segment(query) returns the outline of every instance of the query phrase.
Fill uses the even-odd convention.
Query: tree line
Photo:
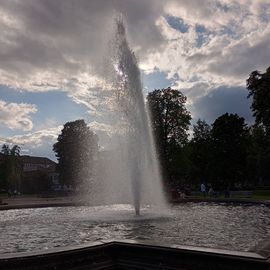
[[[200,119],[193,125],[191,138],[188,139],[189,129],[191,122],[191,116],[185,106],[186,102],[186,98],[180,91],[169,88],[156,90],[148,94],[147,101],[151,114],[153,131],[155,135],[158,151],[163,173],[163,177],[168,185],[197,185],[201,182],[205,182],[210,183],[216,189],[248,187],[259,185],[270,185],[270,81],[270,66],[264,74],[257,71],[252,72],[247,80],[248,98],[252,98],[252,102],[251,109],[255,118],[255,124],[251,126],[246,125],[244,118],[236,114],[232,114],[226,113],[218,117],[213,123],[209,124],[204,120]]]
[[[255,71],[251,73],[247,81],[248,98],[252,98],[251,109],[255,118],[255,124],[251,126],[246,125],[244,118],[236,114],[225,113],[217,118],[213,123],[209,124],[203,119],[198,119],[191,129],[191,115],[186,106],[187,98],[178,90],[169,88],[155,90],[147,95],[147,104],[151,117],[151,124],[156,143],[158,155],[163,175],[164,183],[167,187],[184,185],[195,186],[202,182],[211,183],[215,190],[227,188],[250,187],[261,185],[270,185],[270,66],[265,73]],[[77,120],[65,124],[53,148],[58,160],[58,168],[61,183],[75,187],[83,186],[84,181],[94,180],[97,174],[100,150],[97,136],[87,125],[84,120]],[[18,181],[21,165],[18,159],[21,149],[17,146],[10,148],[5,144],[1,151],[5,158],[0,167],[0,185],[6,187]]]
[[[3,144],[0,153],[2,157],[0,164],[0,190],[3,191],[9,189],[17,190],[19,189],[21,184],[22,168],[22,164],[20,158],[19,160],[20,152],[20,147],[17,145],[12,146],[14,147],[10,147],[9,145]]]

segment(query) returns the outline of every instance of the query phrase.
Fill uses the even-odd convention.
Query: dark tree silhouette
[[[64,184],[70,184],[74,187],[80,186],[82,184],[86,181],[93,181],[97,159],[98,151],[98,140],[97,136],[93,133],[87,125],[84,120],[78,120],[71,122],[67,122],[58,137],[57,142],[53,145],[53,149],[59,162],[58,168],[60,175],[60,181]]]
[[[250,128],[249,135],[248,145],[247,152],[248,150],[247,159],[247,174],[250,184],[255,185],[270,185],[270,168],[269,164],[270,158],[270,137],[266,133],[265,129],[259,126],[255,126]]]
[[[188,139],[188,133],[187,133],[190,123],[191,117],[185,106],[186,98],[180,91],[172,89],[170,87],[168,88],[159,90],[155,90],[147,95],[147,101],[148,107],[150,111],[152,123],[152,127],[156,138],[156,142],[158,147],[161,161],[164,169],[170,175],[174,169],[173,161],[173,157],[177,157],[177,159],[180,159],[178,150],[186,144]],[[180,163],[176,166],[181,167]]]
[[[248,133],[248,129],[245,123],[244,118],[240,117],[236,114],[230,114],[226,113],[215,120],[212,126],[212,131],[211,133],[212,141],[213,161],[211,170],[216,182],[226,183],[232,186],[237,182],[241,182],[245,181],[243,173],[246,167],[246,146]]]
[[[8,188],[19,191],[21,187],[21,186],[22,164],[20,158],[20,148],[18,145],[14,145],[11,149],[8,145],[4,144],[2,147],[1,153],[3,154],[4,159],[2,164],[1,165],[1,170],[0,174],[1,182],[1,187],[4,189],[8,189]]]
[[[199,119],[193,127],[193,137],[189,144],[190,150],[190,159],[192,167],[190,173],[195,183],[199,183],[202,181],[209,181],[210,175],[211,150],[211,126],[204,121]]]
[[[258,125],[262,124],[266,129],[268,135],[270,135],[270,68],[269,66],[265,73],[262,73],[258,71],[254,71],[252,72],[247,80],[247,87],[249,91],[249,93],[248,97],[252,97],[253,99],[252,103],[251,108],[255,117],[256,124]]]
[[[192,141],[197,142],[209,141],[209,140],[211,136],[211,126],[206,123],[206,121],[199,119],[198,120],[194,126],[193,127],[193,136]]]

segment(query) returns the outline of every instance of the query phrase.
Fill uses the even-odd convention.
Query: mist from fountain
[[[161,181],[159,166],[148,114],[144,100],[142,83],[139,69],[135,55],[130,48],[127,40],[125,27],[122,18],[116,18],[114,31],[105,60],[104,71],[104,78],[107,86],[102,90],[106,92],[106,103],[110,109],[108,120],[114,135],[111,139],[109,151],[104,151],[101,158],[102,162],[102,166],[98,169],[99,173],[98,190],[95,192],[97,200],[105,204],[120,203],[128,203],[133,204],[137,216],[140,212],[141,205],[150,205],[154,207],[165,208],[166,204]]]

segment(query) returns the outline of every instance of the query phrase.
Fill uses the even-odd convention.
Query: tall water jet
[[[111,142],[110,149],[111,158],[108,158],[105,163],[107,174],[103,173],[101,181],[105,181],[102,188],[103,192],[103,198],[106,203],[133,203],[136,215],[140,215],[140,208],[142,204],[148,204],[161,207],[165,206],[164,193],[163,195],[158,161],[156,156],[156,152],[148,115],[144,101],[143,90],[140,73],[135,55],[130,48],[127,40],[125,27],[122,18],[117,18],[114,33],[106,59],[105,77],[107,93],[107,104],[109,104],[110,110],[109,117],[114,136]]]

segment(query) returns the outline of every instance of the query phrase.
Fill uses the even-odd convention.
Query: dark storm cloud
[[[81,70],[84,71],[87,66],[94,66],[95,69],[99,68],[97,64],[105,51],[110,33],[113,17],[117,16],[121,13],[126,20],[132,43],[139,50],[143,47],[143,54],[154,46],[155,47],[162,43],[163,39],[155,23],[156,20],[162,12],[162,6],[159,1],[131,1],[107,1],[103,0],[95,1],[81,0],[77,1],[71,0],[60,1],[50,0],[38,1],[34,0],[16,1],[7,1],[1,0],[0,5],[2,13],[6,15],[5,20],[0,23],[4,38],[0,42],[0,69],[18,74],[22,73],[26,75],[25,69],[30,74],[34,72],[43,71],[51,71],[76,73]]]
[[[113,25],[113,20],[119,13],[123,14],[127,27],[128,38],[142,65],[149,72],[156,69],[169,75],[170,80],[176,73],[183,80],[187,81],[191,74],[196,74],[200,77],[220,85],[226,84],[227,79],[231,81],[230,85],[235,84],[240,85],[243,78],[254,69],[265,69],[270,61],[269,46],[268,38],[270,33],[268,13],[270,8],[266,1],[249,1],[221,0],[217,1],[207,0],[205,5],[201,5],[201,0],[186,1],[182,0],[73,0],[25,0],[21,1],[9,0],[0,0],[0,84],[24,88],[32,91],[44,89],[48,90],[49,86],[45,86],[48,82],[54,86],[63,89],[71,78],[77,78],[84,73],[90,76],[95,73],[102,74],[101,63],[102,57],[106,52]],[[201,45],[202,31],[205,35],[205,41]],[[163,17],[175,19],[169,23]]]
[[[209,124],[213,123],[215,119],[225,113],[233,113],[245,118],[246,123],[250,124],[254,121],[251,110],[250,111],[251,100],[247,99],[248,91],[243,87],[229,87],[223,86],[215,89],[205,96],[196,100],[190,107],[190,109],[193,115],[193,119],[196,121],[198,118],[206,120]]]

